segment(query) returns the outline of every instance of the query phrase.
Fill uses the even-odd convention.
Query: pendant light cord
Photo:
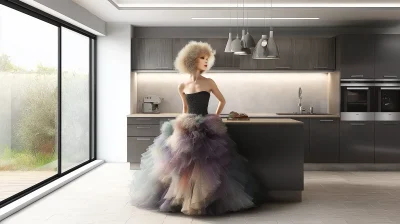
[[[236,15],[237,13],[237,37],[239,33],[238,32],[238,12],[239,14],[238,9],[239,11],[238,6],[238,0],[237,1],[237,8],[236,13],[237,11]]]
[[[270,24],[270,30],[272,30],[272,21],[273,23],[272,18],[272,0],[270,2],[270,21],[271,19]]]
[[[230,10],[229,9],[230,15],[230,21],[229,32],[231,33],[232,24],[231,22],[232,18],[231,20],[232,15],[232,11]],[[232,0],[230,0],[229,3],[230,3],[229,6],[231,7]]]
[[[267,31],[266,22],[266,12],[267,14],[266,10],[267,12],[266,7],[266,0],[264,0],[264,23],[265,31]]]
[[[245,22],[244,9],[244,0],[243,1],[243,29],[245,29]]]

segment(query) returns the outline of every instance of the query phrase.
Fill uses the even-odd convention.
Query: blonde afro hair
[[[203,42],[190,41],[186,46],[181,49],[176,58],[174,63],[175,69],[176,69],[181,73],[191,74],[195,74],[197,70],[197,58],[201,56],[201,55],[205,55],[209,56],[206,70],[208,70],[214,65],[215,59],[215,52],[210,45],[210,44]]]

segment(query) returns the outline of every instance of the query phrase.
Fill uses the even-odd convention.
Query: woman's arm
[[[211,91],[216,97],[219,101],[218,108],[217,106],[216,114],[219,115],[222,111],[226,103],[226,102],[224,97],[218,88],[217,84],[211,79],[209,79],[211,84]]]
[[[187,113],[188,111],[188,107],[184,91],[183,91],[185,86],[184,85],[183,83],[179,84],[178,89],[178,90],[181,97],[183,108],[182,114],[183,113]]]

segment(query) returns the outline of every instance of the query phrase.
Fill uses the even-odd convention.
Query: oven
[[[375,82],[366,80],[362,81],[347,81],[341,80],[341,120],[360,121],[372,121],[375,119],[376,103],[376,95]]]
[[[384,81],[375,83],[376,93],[377,110],[375,114],[375,121],[400,121],[400,81]]]

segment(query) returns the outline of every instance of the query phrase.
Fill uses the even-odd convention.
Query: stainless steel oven
[[[341,80],[341,120],[345,120],[356,121],[358,120],[363,121],[373,121],[375,117],[376,105],[376,97],[375,82],[366,80],[360,81],[347,81]]]
[[[400,121],[400,81],[384,81],[375,83],[376,93],[377,110],[375,114],[375,121]]]

